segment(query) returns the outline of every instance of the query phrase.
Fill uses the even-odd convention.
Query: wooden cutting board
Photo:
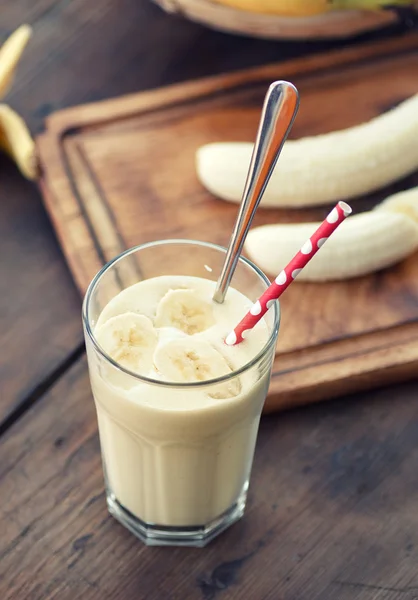
[[[47,118],[46,131],[36,140],[42,172],[40,183],[46,205],[76,282],[82,295],[93,276],[104,263],[128,247],[156,239],[181,237],[207,240],[227,245],[238,207],[213,197],[202,188],[195,175],[194,158],[196,149],[204,143],[225,140],[254,140],[263,98],[269,83],[275,79],[290,79],[301,92],[301,106],[291,137],[296,138],[351,126],[380,114],[418,91],[418,35],[414,33],[404,37],[293,61],[178,85],[60,111]],[[352,281],[328,284],[294,284],[282,299],[282,324],[266,411],[320,400],[415,377],[418,365],[418,258],[416,254],[394,268]],[[259,209],[255,224],[323,219],[330,207],[297,211]],[[390,193],[418,184],[418,173],[390,188],[351,203],[356,211],[367,210]],[[127,283],[135,279],[135,273],[126,272]]]

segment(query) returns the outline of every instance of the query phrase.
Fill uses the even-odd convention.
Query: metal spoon
[[[219,277],[213,298],[217,303],[223,303],[240,255],[245,240],[256,211],[286,139],[292,127],[299,105],[299,95],[297,89],[291,83],[284,81],[276,81],[271,84],[265,98],[258,131],[239,211],[226,255],[225,261]]]

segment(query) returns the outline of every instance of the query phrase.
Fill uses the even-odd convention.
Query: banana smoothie
[[[233,282],[222,305],[213,301],[217,275],[224,261],[225,249],[213,244],[189,240],[163,240],[137,246],[115,258],[98,273],[89,286],[83,306],[83,319],[91,385],[97,413],[108,508],[113,516],[148,545],[174,545],[203,546],[243,515],[259,422],[269,383],[279,324],[278,306],[272,307],[241,343],[231,347],[223,341],[269,285],[268,279],[249,261],[239,258]]]
[[[231,507],[246,487],[251,466],[261,407],[266,395],[270,373],[245,372],[233,378],[230,374],[251,361],[264,347],[268,338],[268,327],[261,321],[245,342],[234,347],[226,346],[223,341],[231,328],[253,305],[243,294],[231,288],[223,305],[213,302],[214,282],[200,277],[163,276],[138,283],[126,289],[110,301],[100,315],[94,331],[100,347],[118,364],[132,372],[167,385],[157,385],[127,377],[111,365],[92,373],[91,381],[97,408],[101,444],[108,483],[119,503],[142,522],[168,526],[192,526],[210,522]],[[229,375],[224,381],[187,390],[181,384],[200,383]]]

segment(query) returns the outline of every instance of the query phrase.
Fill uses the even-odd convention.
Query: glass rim
[[[172,244],[182,244],[197,245],[226,253],[228,248],[214,243],[180,238],[171,238],[169,239],[152,241],[134,246],[122,252],[109,261],[98,271],[89,284],[84,297],[82,307],[82,317],[85,330],[96,351],[117,370],[135,379],[140,383],[146,383],[162,387],[177,388],[199,388],[225,382],[248,371],[267,354],[272,345],[276,340],[279,329],[281,317],[280,304],[277,299],[274,303],[274,323],[268,339],[266,343],[254,358],[237,369],[226,375],[208,380],[193,382],[168,382],[141,375],[122,366],[109,355],[100,345],[92,329],[90,315],[91,301],[93,294],[104,275],[118,262],[128,256],[142,250],[155,246],[160,246]],[[240,254],[238,261],[249,267],[262,281],[268,287],[271,283],[267,276],[251,261]]]

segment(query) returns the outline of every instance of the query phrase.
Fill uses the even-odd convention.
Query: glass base
[[[107,492],[107,504],[110,514],[132,533],[148,546],[181,546],[202,547],[206,546],[209,542],[243,516],[246,502],[247,491],[245,488],[236,502],[228,510],[208,524],[199,526],[181,527],[172,527],[155,525],[146,523],[136,517],[121,505],[112,492]]]

